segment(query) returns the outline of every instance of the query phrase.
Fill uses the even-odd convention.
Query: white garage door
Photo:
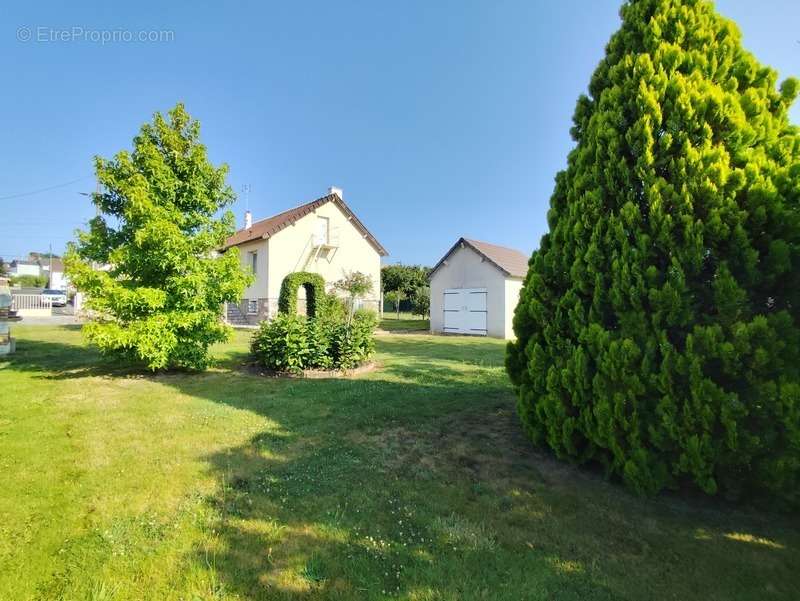
[[[464,288],[462,289],[445,289],[443,303],[444,311],[444,332],[480,335],[487,335],[487,288]]]

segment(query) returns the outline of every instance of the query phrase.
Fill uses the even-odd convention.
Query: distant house
[[[461,237],[434,267],[430,274],[430,326],[432,332],[490,336],[508,339],[514,338],[512,320],[528,265],[528,257],[521,251]]]
[[[66,290],[68,286],[69,281],[65,273],[63,262],[61,258],[54,257],[51,259],[46,258],[40,259],[42,274],[47,275],[48,279],[47,287],[51,289],[62,290]]]
[[[344,202],[341,189],[331,188],[328,194],[313,201],[282,212],[269,218],[254,222],[248,210],[245,217],[245,226],[227,240],[225,248],[238,247],[242,266],[255,274],[255,281],[246,289],[238,306],[228,306],[228,320],[234,323],[244,322],[254,324],[274,316],[278,309],[278,299],[283,279],[291,273],[304,271],[321,274],[330,290],[334,282],[344,277],[347,272],[358,271],[369,276],[373,283],[373,291],[369,298],[363,300],[363,306],[379,308],[381,257],[389,254]],[[299,294],[299,308],[304,311],[305,303],[304,291],[301,286]]]
[[[38,260],[13,260],[10,264],[9,273],[13,276],[20,276],[24,275],[37,276],[37,277],[41,275],[41,267]]]

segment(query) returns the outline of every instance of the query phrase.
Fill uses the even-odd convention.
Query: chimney
[[[328,188],[328,193],[337,195],[340,199],[343,199],[343,191],[342,189],[337,187],[332,186]]]
[[[252,225],[252,215],[251,213],[248,209],[245,213],[244,222],[244,229],[251,229]]]

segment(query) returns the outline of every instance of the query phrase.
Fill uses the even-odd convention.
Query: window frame
[[[327,246],[330,242],[330,217],[319,215],[317,215],[315,230],[314,234],[317,245],[322,246]],[[320,237],[320,223],[325,223],[324,233]]]
[[[249,259],[249,266],[252,274],[257,276],[258,258],[258,251],[248,251]]]

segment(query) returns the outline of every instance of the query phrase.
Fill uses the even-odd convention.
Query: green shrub
[[[351,325],[347,323],[346,316],[321,316],[317,318],[308,318],[296,315],[278,314],[273,320],[262,322],[251,341],[251,352],[259,364],[274,371],[298,373],[306,369],[351,369],[365,362],[374,352],[374,330],[377,324],[377,317],[373,311],[360,310],[355,313]]]
[[[306,319],[302,316],[283,314],[279,314],[271,320],[262,322],[251,341],[251,351],[261,365],[272,370],[294,373],[298,373],[311,366],[312,347],[309,341],[309,332]]]
[[[743,49],[736,25],[718,15],[710,2],[642,0],[623,4],[621,30],[613,36],[584,96],[577,103],[572,134],[576,142],[564,172],[558,173],[548,215],[549,230],[532,257],[513,322],[517,340],[508,346],[507,368],[518,395],[518,412],[530,438],[575,462],[598,462],[638,491],[649,493],[690,482],[709,494],[736,496],[748,490],[800,502],[800,130],[789,122],[789,110],[800,85],[791,78],[776,89],[777,74]]]
[[[335,322],[339,321],[343,321],[347,319],[348,309],[345,300],[335,294],[331,293],[321,297],[322,301],[318,306],[316,318]]]
[[[362,307],[354,311],[353,318],[362,320],[366,324],[371,324],[373,329],[378,325],[379,321],[379,317],[376,310],[372,308]]]
[[[278,306],[279,312],[292,315],[297,313],[298,290],[300,286],[304,286],[306,293],[306,314],[310,317],[315,317],[317,314],[317,301],[326,297],[324,279],[318,274],[307,272],[294,272],[286,276],[283,281],[279,295]]]
[[[10,284],[13,285],[25,288],[43,288],[47,283],[48,279],[46,275],[41,275],[37,276],[28,274],[21,275],[10,277]]]
[[[350,325],[346,323],[339,323],[332,330],[331,351],[333,362],[337,367],[344,369],[351,369],[365,362],[373,353],[375,348],[374,337],[374,330],[377,324],[377,318],[374,312],[362,309],[355,312]]]
[[[334,367],[334,359],[331,353],[331,342],[333,335],[333,327],[335,323],[329,319],[317,318],[307,319],[306,325],[309,353],[308,362],[308,366],[318,369],[330,369]]]

